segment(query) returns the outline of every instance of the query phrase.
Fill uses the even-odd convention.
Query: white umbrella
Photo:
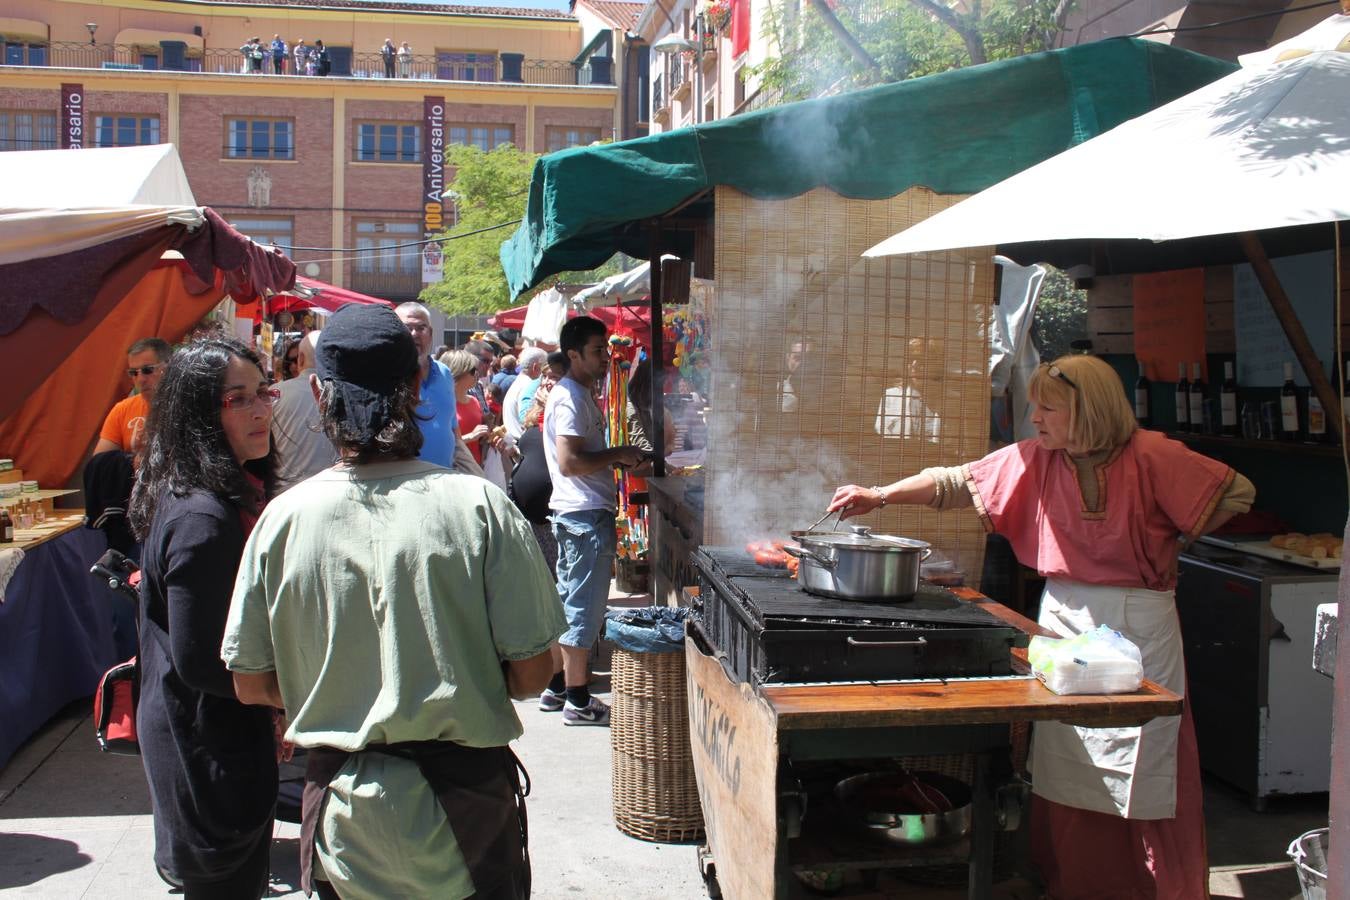
[[[865,257],[1030,242],[1095,239],[1160,241],[1328,222],[1350,218],[1350,52],[1327,50],[1237,72],[1024,171],[870,248]]]

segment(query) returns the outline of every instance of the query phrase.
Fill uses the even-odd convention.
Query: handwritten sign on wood
[[[1274,387],[1283,384],[1283,362],[1296,362],[1293,350],[1249,264],[1234,266],[1234,321],[1237,355],[1237,379],[1241,385]],[[1294,308],[1318,359],[1326,366],[1334,357],[1334,323],[1333,318],[1334,264],[1330,250],[1273,259],[1272,264]],[[1301,367],[1294,364],[1294,376],[1297,384],[1307,386],[1309,382]]]
[[[1200,362],[1207,381],[1208,374],[1205,368],[1205,334],[1206,326],[1204,300],[1205,276],[1202,267],[1184,270],[1136,275],[1133,280],[1135,354],[1146,375],[1153,381],[1172,381],[1177,378],[1179,364],[1186,364],[1187,378],[1191,377],[1191,363]]]

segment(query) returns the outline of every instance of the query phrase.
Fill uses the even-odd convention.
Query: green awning
[[[499,252],[513,297],[555,273],[596,267],[617,251],[645,257],[650,249],[639,223],[668,212],[707,188],[724,184],[761,199],[783,199],[823,186],[849,198],[882,199],[921,185],[943,194],[971,194],[1234,71],[1234,64],[1147,40],[1120,38],[976,66],[828,98],[798,102],[625,142],[560,151],[540,158],[534,167],[525,220]]]

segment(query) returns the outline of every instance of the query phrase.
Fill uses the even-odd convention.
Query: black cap
[[[316,374],[321,382],[332,382],[337,406],[333,411],[346,425],[348,433],[362,441],[370,440],[387,426],[390,420],[390,400],[399,386],[405,383],[418,371],[419,361],[416,346],[406,326],[392,310],[385,306],[349,304],[340,308],[328,318],[320,334],[316,350]]]

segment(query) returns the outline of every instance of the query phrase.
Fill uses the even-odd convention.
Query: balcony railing
[[[415,300],[423,288],[420,269],[412,271],[402,272],[377,271],[369,272],[352,271],[350,288],[353,290],[386,300],[397,301]]]
[[[669,104],[664,93],[665,88],[663,75],[658,74],[653,81],[651,91],[651,105],[654,113],[664,109]]]
[[[513,83],[521,84],[572,86],[609,86],[614,84],[612,60],[595,56],[580,64],[564,60],[530,60],[519,54],[503,53],[468,61],[459,56],[415,55],[408,61],[395,61],[393,80]],[[204,51],[185,51],[129,45],[53,42],[48,45],[45,65],[70,68],[175,71],[276,77],[270,52],[263,57],[261,73],[249,71],[249,62],[238,49],[208,48]],[[387,69],[379,52],[350,54],[343,48],[330,48],[331,65],[330,77],[385,79]],[[288,53],[281,77],[295,77],[294,57]]]

